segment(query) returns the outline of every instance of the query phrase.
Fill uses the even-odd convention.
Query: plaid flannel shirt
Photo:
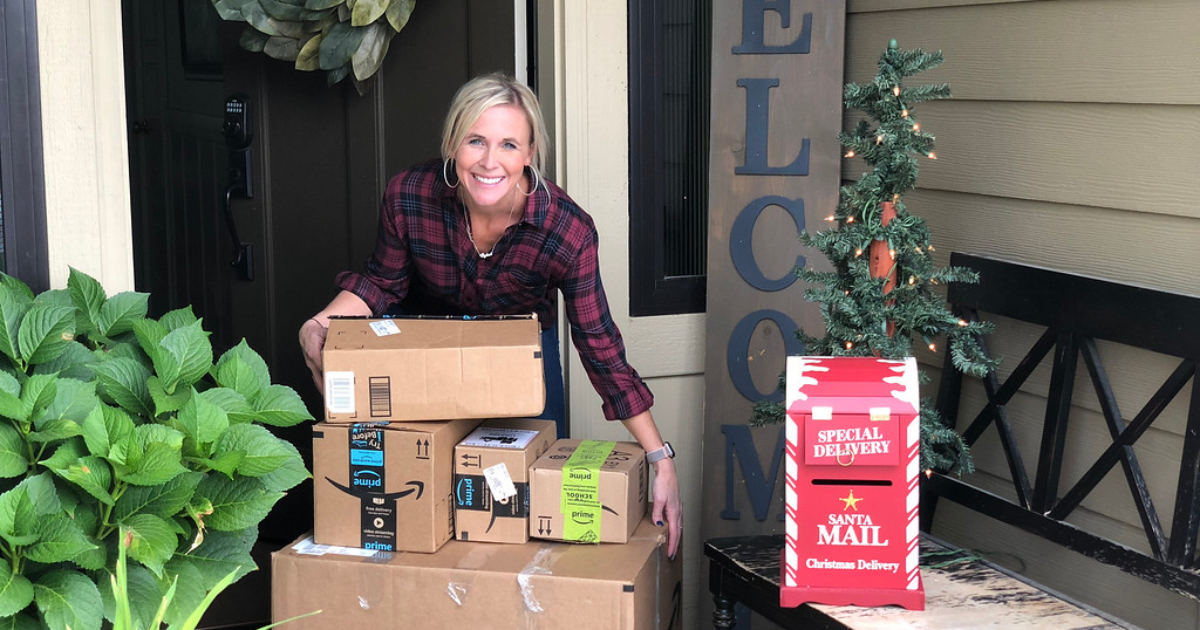
[[[362,273],[347,272],[337,275],[337,286],[362,298],[377,315],[403,302],[404,311],[416,314],[499,315],[536,313],[544,329],[556,323],[557,293],[562,292],[571,335],[593,387],[601,397],[603,413],[608,420],[627,419],[650,408],[654,399],[649,389],[627,361],[624,344],[609,309],[599,273],[597,232],[591,218],[559,187],[548,181],[527,199],[519,221],[508,228],[497,243],[492,258],[480,258],[467,235],[464,205],[444,181],[440,158],[403,172],[390,179],[382,205],[376,246]]]

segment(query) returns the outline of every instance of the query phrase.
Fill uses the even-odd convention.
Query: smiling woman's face
[[[521,194],[516,185],[524,181],[524,168],[530,164],[533,156],[531,141],[531,127],[521,109],[512,105],[497,105],[486,110],[470,129],[454,154],[456,172],[460,180],[460,191],[469,208],[479,211],[511,211],[516,195]]]

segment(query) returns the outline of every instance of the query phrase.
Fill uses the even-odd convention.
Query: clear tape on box
[[[480,545],[475,547],[463,557],[460,561],[455,564],[456,574],[460,572],[471,579],[463,580],[450,580],[447,585],[447,595],[459,606],[463,606],[474,582],[474,578],[480,569],[484,567],[490,558],[499,548],[492,545]]]
[[[528,620],[529,613],[538,614],[545,610],[538,601],[534,593],[532,578],[536,575],[553,575],[550,566],[557,557],[553,554],[555,545],[545,544],[538,550],[530,561],[520,572],[516,577],[521,591]]]

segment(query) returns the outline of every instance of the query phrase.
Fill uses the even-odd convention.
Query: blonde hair
[[[471,128],[487,109],[497,105],[514,105],[523,111],[531,128],[531,144],[533,151],[531,166],[534,170],[535,180],[544,172],[549,148],[546,128],[537,98],[527,86],[502,73],[493,73],[474,78],[459,88],[452,100],[443,126],[441,151],[443,160],[449,161]]]

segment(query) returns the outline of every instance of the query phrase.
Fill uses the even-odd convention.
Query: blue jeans
[[[561,366],[561,360],[557,327],[553,327],[541,332],[542,352],[546,393],[546,406],[539,419],[555,420],[557,426],[558,438],[569,437],[569,428],[566,417],[565,392]]]

